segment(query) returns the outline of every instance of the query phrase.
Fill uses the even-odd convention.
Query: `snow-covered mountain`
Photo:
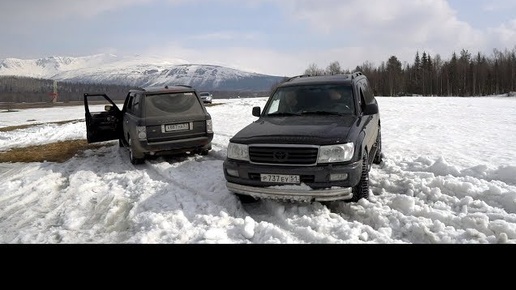
[[[11,75],[50,79],[73,82],[118,84],[145,87],[150,86],[181,84],[190,85],[199,90],[214,90],[231,91],[236,90],[259,91],[267,91],[283,77],[247,72],[217,65],[197,64],[191,64],[181,59],[165,59],[154,57],[133,56],[129,57],[121,57],[110,54],[100,54],[91,56],[79,57],[51,57],[27,60],[12,58],[0,59],[0,75]]]

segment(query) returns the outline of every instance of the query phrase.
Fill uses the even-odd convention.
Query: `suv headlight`
[[[354,146],[353,141],[349,143],[336,145],[321,146],[319,150],[317,162],[320,163],[325,163],[342,162],[349,161],[353,157],[354,151]]]
[[[245,161],[249,161],[249,154],[248,145],[233,143],[229,142],[227,149],[227,157],[231,159],[241,160]]]

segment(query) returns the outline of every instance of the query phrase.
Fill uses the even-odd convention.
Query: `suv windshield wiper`
[[[267,116],[297,116],[302,115],[298,113],[282,112],[276,112],[274,113],[267,114]]]
[[[305,115],[343,115],[343,113],[336,112],[332,111],[304,111],[300,114]]]

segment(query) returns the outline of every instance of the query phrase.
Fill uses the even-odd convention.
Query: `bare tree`
[[[326,73],[332,75],[338,74],[342,73],[341,67],[339,62],[337,61],[333,61],[335,62],[330,63],[326,69]]]
[[[314,76],[323,75],[325,74],[324,70],[319,68],[318,67],[315,63],[311,63],[308,68],[305,70],[304,74],[310,75]]]

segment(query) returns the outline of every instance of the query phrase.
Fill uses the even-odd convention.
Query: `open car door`
[[[122,112],[114,102],[105,94],[93,94],[85,93],[84,95],[85,117],[87,133],[87,139],[88,143],[100,142],[119,139],[122,135]],[[89,106],[100,106],[104,103],[103,111],[92,112]],[[110,104],[105,104],[106,100]]]

